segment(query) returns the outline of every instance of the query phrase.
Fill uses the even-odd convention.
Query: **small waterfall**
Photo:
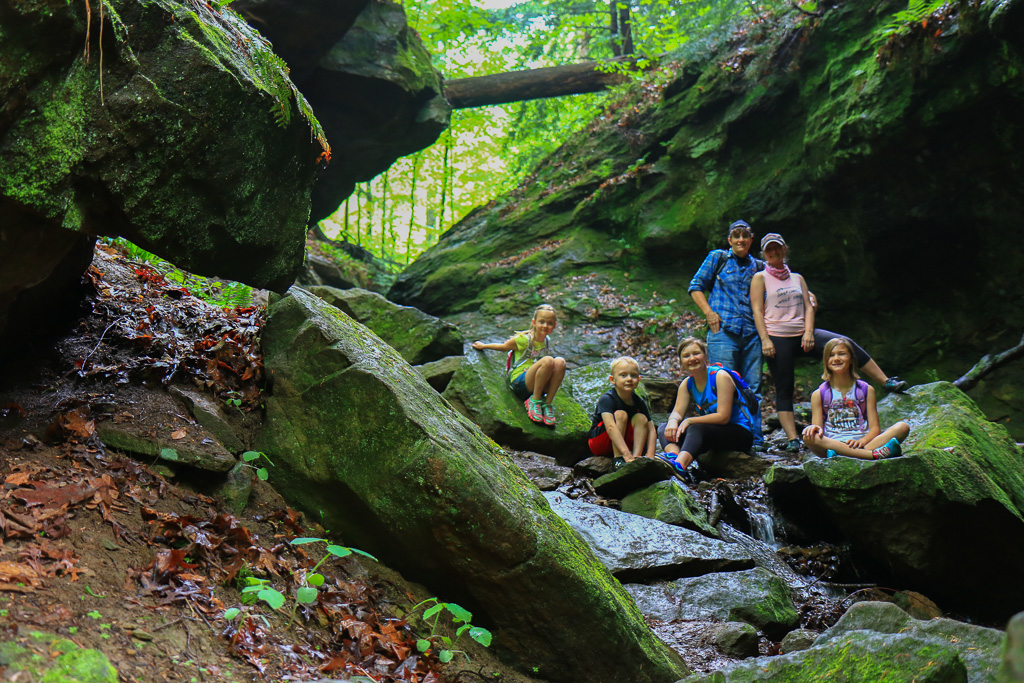
[[[774,523],[771,513],[767,510],[756,510],[752,508],[748,508],[747,513],[750,524],[751,534],[754,538],[776,549],[781,545],[776,541]]]

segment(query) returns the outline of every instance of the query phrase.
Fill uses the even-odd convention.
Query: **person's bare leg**
[[[543,400],[545,389],[551,376],[552,367],[550,357],[542,357],[527,370],[526,377],[526,383],[528,390],[532,391],[532,396],[535,401],[539,401]]]
[[[640,457],[647,443],[647,434],[650,427],[650,423],[644,415],[637,413],[632,420],[633,432],[632,455],[634,459]]]
[[[550,369],[550,375],[544,388],[545,400],[550,405],[553,403],[555,395],[561,385],[565,375],[566,369],[566,361],[563,357],[551,358]]]
[[[778,418],[786,434],[788,440],[796,439],[798,436],[795,421],[795,415],[793,411],[778,411]]]
[[[884,385],[888,377],[880,368],[874,359],[870,359],[867,363],[860,368],[859,371],[870,379],[874,380],[877,384]]]

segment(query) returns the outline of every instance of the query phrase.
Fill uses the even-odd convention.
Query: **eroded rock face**
[[[911,26],[907,35],[886,48],[884,29],[900,6],[853,0],[825,5],[820,20],[780,13],[778,23],[743,27],[735,41],[688,48],[673,80],[657,95],[647,92],[608,112],[535,169],[520,188],[471,213],[403,273],[390,292],[393,299],[454,320],[472,338],[528,318],[532,305],[517,283],[527,280],[559,305],[559,335],[571,347],[562,352],[580,365],[612,356],[601,333],[632,317],[646,325],[665,313],[646,305],[655,290],[677,314],[692,309],[686,287],[710,246],[725,247],[726,226],[738,217],[750,221],[758,236],[781,231],[791,247],[790,266],[804,275],[820,301],[819,324],[854,337],[886,368],[920,383],[930,370],[952,380],[982,356],[1015,345],[1021,331],[1005,321],[1024,319],[1024,251],[1006,248],[1006,232],[1021,216],[1024,168],[1019,159],[1024,132],[1019,113],[1024,105],[1024,4],[1016,0],[962,6],[940,25]],[[1021,369],[977,389],[993,415],[1005,414],[1007,404],[1024,411]],[[622,307],[608,293],[637,296],[636,305]],[[956,260],[956,287],[940,263]]]
[[[320,518],[354,546],[366,550],[447,599],[468,607],[480,624],[495,628],[495,640],[525,671],[536,665],[545,680],[575,681],[584,669],[593,680],[675,681],[688,670],[678,656],[653,636],[627,594],[582,541],[550,508],[542,495],[500,449],[465,418],[455,411],[394,351],[345,314],[297,287],[270,307],[263,335],[266,368],[272,381],[267,400],[267,420],[256,447],[274,460],[273,486],[297,506]],[[566,628],[566,624],[587,624],[587,629]]]
[[[0,99],[6,103],[0,120],[0,238],[0,335],[5,331],[4,317],[25,307],[17,302],[37,289],[79,280],[85,255],[96,235],[120,235],[190,271],[239,280],[255,286],[282,289],[290,284],[301,264],[310,193],[321,148],[306,117],[299,111],[291,85],[258,35],[236,16],[211,9],[209,5],[171,0],[115,0],[104,14],[104,44],[98,45],[99,11],[93,13],[88,61],[83,56],[88,26],[82,4],[0,2]]]
[[[293,77],[312,105],[332,146],[332,162],[318,180],[313,192],[311,224],[332,214],[351,193],[356,182],[368,181],[387,169],[396,159],[432,145],[448,125],[451,110],[442,94],[440,74],[432,67],[430,57],[416,34],[408,25],[403,8],[394,2],[357,0],[284,2],[280,0],[240,0],[232,5],[265,34],[292,68]]]

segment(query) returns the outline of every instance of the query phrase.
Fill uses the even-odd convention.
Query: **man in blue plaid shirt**
[[[753,275],[764,268],[764,263],[749,254],[753,241],[753,231],[745,221],[739,220],[730,225],[728,239],[731,250],[717,249],[709,253],[691,281],[688,291],[693,300],[705,315],[709,328],[707,343],[710,363],[719,363],[737,372],[748,384],[760,401],[762,361],[761,341],[754,323],[750,300],[750,286]],[[754,450],[765,450],[759,410],[754,417]]]

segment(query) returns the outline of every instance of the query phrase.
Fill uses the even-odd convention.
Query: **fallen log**
[[[965,374],[953,382],[954,386],[966,392],[975,386],[983,376],[1008,362],[1024,355],[1024,335],[1022,335],[1020,342],[1015,346],[995,355],[987,354]]]
[[[597,92],[630,79],[626,74],[598,70],[602,62],[588,62],[525,70],[444,81],[444,95],[454,110],[567,95]],[[634,61],[636,57],[626,56],[609,61],[616,62]]]

